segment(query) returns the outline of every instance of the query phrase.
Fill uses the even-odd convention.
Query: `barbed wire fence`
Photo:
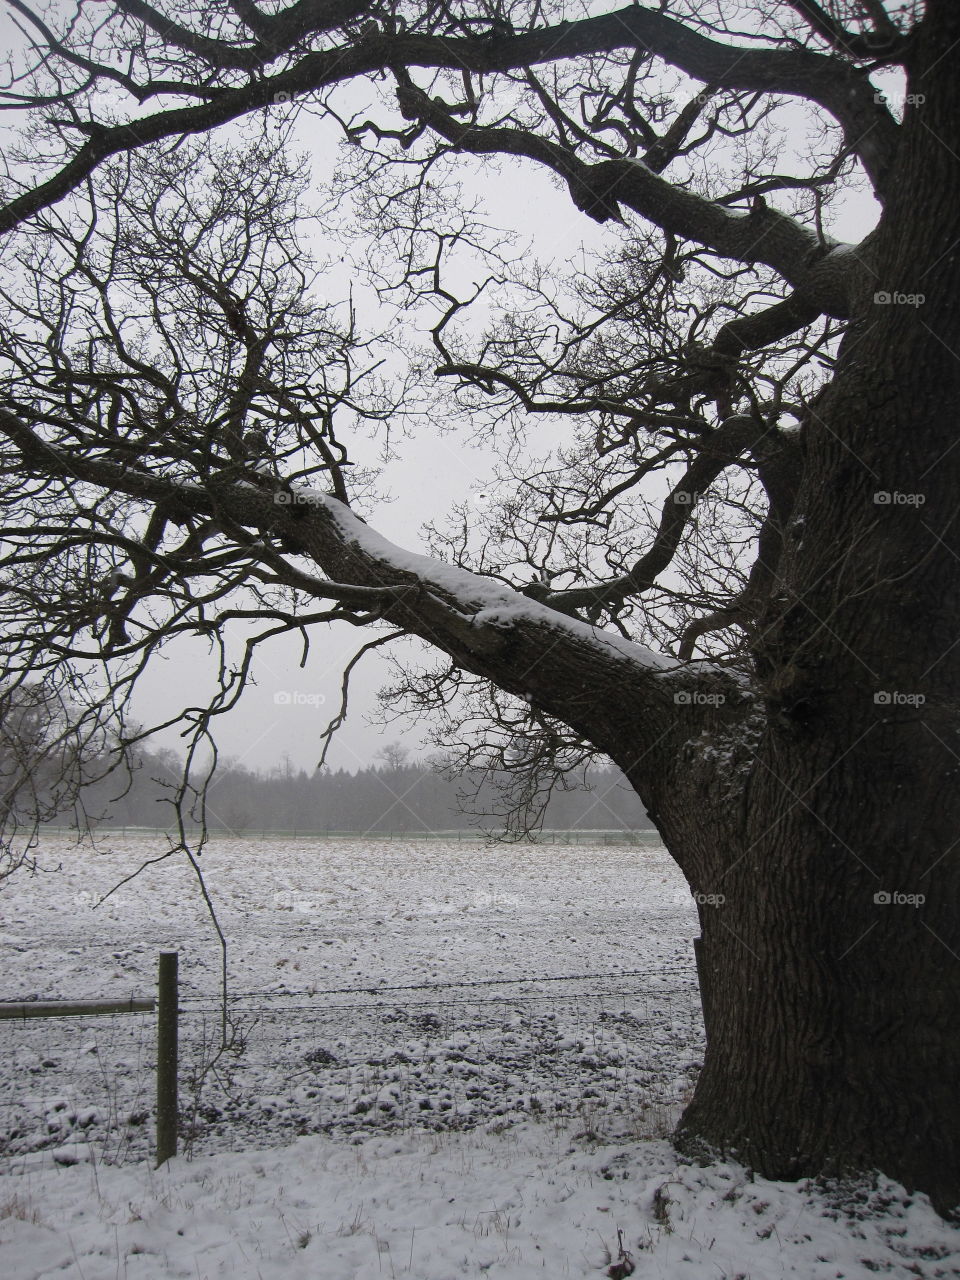
[[[150,1013],[115,1013],[82,1016],[0,1021],[0,1048],[4,1069],[0,1084],[0,1154],[9,1164],[9,1158],[44,1151],[64,1165],[91,1158],[118,1163],[147,1152],[152,1141],[153,1094],[156,1039],[154,1019]]]
[[[657,970],[334,988],[324,990],[231,993],[223,1037],[223,1007],[217,997],[182,996],[180,1008],[180,1135],[186,1154],[245,1146],[268,1146],[308,1132],[341,1135],[419,1130],[436,1132],[531,1119],[576,1121],[585,1133],[601,1136],[644,1136],[665,1130],[692,1088],[702,1055],[702,1022],[695,968],[675,965]],[[0,1078],[0,1157],[10,1170],[49,1160],[67,1164],[88,1159],[116,1162],[146,1158],[152,1152],[156,1033],[152,1015],[127,1013],[68,1018],[0,1020],[0,1054],[7,1067]]]

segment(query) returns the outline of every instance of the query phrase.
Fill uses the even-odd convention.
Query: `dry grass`
[[[17,1192],[0,1200],[0,1220],[8,1219],[14,1219],[30,1223],[37,1226],[41,1225],[41,1220],[37,1210],[27,1198]]]

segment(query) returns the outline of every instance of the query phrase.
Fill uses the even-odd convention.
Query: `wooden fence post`
[[[158,979],[156,1164],[160,1166],[177,1153],[178,1103],[178,953],[174,951],[162,951],[159,956]]]

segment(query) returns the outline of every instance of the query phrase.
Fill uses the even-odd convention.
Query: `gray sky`
[[[320,755],[322,730],[339,708],[341,672],[356,648],[375,636],[372,630],[340,626],[312,628],[310,656],[305,668],[300,670],[301,640],[288,636],[261,647],[254,668],[258,687],[249,689],[236,710],[221,720],[218,739],[223,756],[235,758],[252,768],[269,769],[288,755],[294,766],[312,770]],[[454,435],[425,430],[413,438],[397,441],[398,459],[385,468],[383,486],[395,499],[378,507],[373,521],[378,531],[409,550],[426,550],[420,531],[426,522],[437,518],[489,481],[496,460],[493,451],[471,444],[465,430]],[[564,266],[579,254],[582,244],[597,244],[602,233],[595,223],[577,211],[546,175],[529,166],[503,164],[499,175],[486,173],[482,191],[493,222],[535,240],[538,258]],[[349,716],[337,734],[326,761],[329,767],[353,770],[368,765],[387,742],[400,742],[417,755],[421,740],[412,726],[371,724],[376,712],[376,692],[390,676],[387,659],[373,652],[352,677]],[[212,676],[206,644],[186,641],[143,677],[134,708],[143,724],[155,723],[171,713],[174,689],[178,706],[184,701],[204,705]],[[169,730],[157,740],[176,749],[179,739]],[[329,162],[320,153],[316,169],[321,174]]]

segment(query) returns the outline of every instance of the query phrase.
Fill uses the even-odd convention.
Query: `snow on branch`
[[[497,581],[430,557],[404,550],[383,537],[331,495],[298,486],[297,499],[324,511],[343,546],[356,552],[368,566],[395,579],[412,578],[443,603],[480,638],[482,631],[512,632],[524,626],[552,633],[559,641],[565,637],[610,662],[628,663],[636,671],[667,674],[683,665],[644,646],[557,611]],[[697,670],[720,670],[709,663],[695,663]]]

